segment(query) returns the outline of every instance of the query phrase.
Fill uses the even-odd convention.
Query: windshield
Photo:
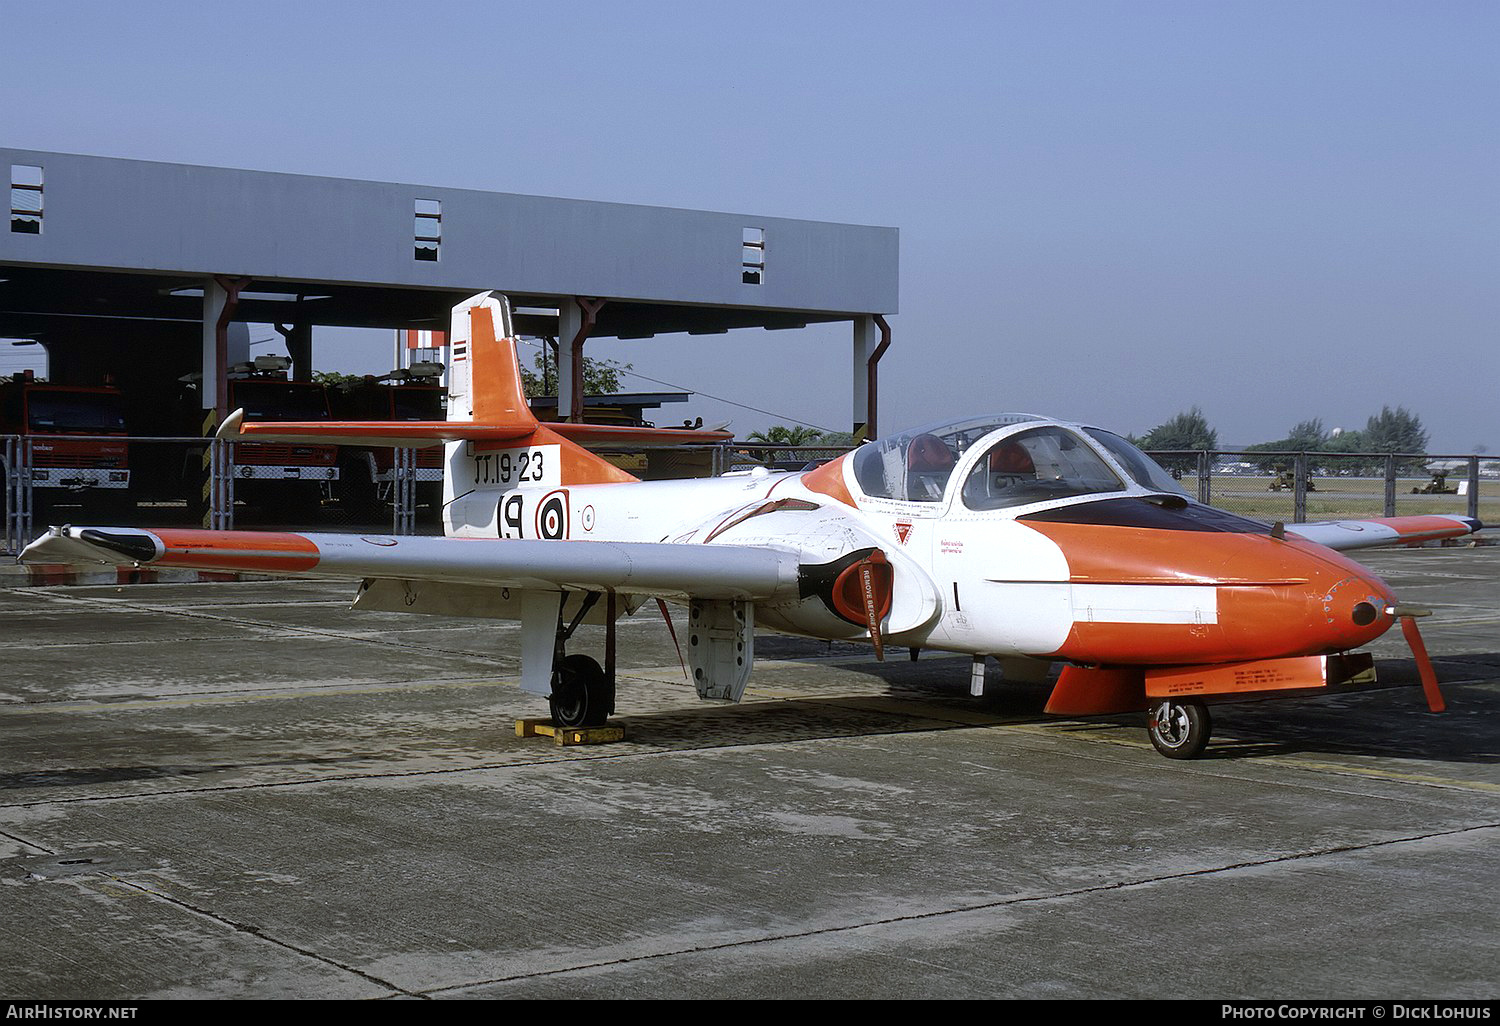
[[[867,496],[925,502],[940,501],[957,461],[974,442],[998,428],[1038,419],[1030,414],[1007,414],[927,425],[896,436],[865,444],[853,454],[853,471],[861,489]]]
[[[107,393],[34,391],[28,397],[27,404],[29,429],[37,433],[66,432],[93,434],[118,434],[126,431],[118,395]]]
[[[1184,495],[1188,494],[1171,474],[1125,438],[1101,429],[1087,427],[1086,432],[1103,445],[1124,468],[1136,483],[1149,490]]]
[[[962,494],[964,504],[972,510],[989,510],[1080,495],[1121,491],[1126,486],[1082,438],[1060,427],[1047,426],[1021,432],[999,442],[980,458],[964,483]]]
[[[230,381],[232,404],[244,408],[246,420],[299,421],[325,420],[329,418],[325,390],[319,385],[269,380],[265,381]]]

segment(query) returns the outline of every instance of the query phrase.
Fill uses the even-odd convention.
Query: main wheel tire
[[[586,727],[603,725],[612,710],[612,699],[608,682],[601,666],[595,659],[585,655],[566,656],[554,678],[553,694],[548,698],[554,724],[564,727]]]
[[[1201,701],[1190,699],[1181,701],[1163,700],[1150,707],[1148,731],[1152,744],[1161,755],[1174,759],[1192,759],[1202,753],[1210,737],[1212,726],[1209,710]]]

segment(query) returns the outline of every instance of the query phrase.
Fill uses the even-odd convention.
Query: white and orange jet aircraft
[[[602,723],[614,708],[615,621],[653,599],[688,605],[687,664],[700,697],[738,701],[752,672],[755,627],[823,639],[869,640],[878,659],[889,645],[971,654],[971,692],[982,694],[986,658],[997,657],[1008,670],[1064,663],[1046,711],[1071,716],[1147,710],[1151,741],[1168,758],[1193,758],[1209,740],[1210,703],[1325,693],[1373,679],[1373,658],[1356,651],[1402,620],[1433,712],[1443,703],[1413,618],[1381,580],[1334,550],[1460,536],[1481,528],[1470,518],[1444,515],[1319,524],[1269,525],[1196,503],[1161,468],[1128,441],[1102,429],[1018,413],[944,423],[874,442],[809,472],[728,474],[714,479],[640,482],[589,451],[580,443],[659,442],[694,435],[572,424],[538,424],[523,396],[508,302],[486,292],[454,309],[449,419],[439,422],[246,423],[238,412],[225,421],[220,438],[447,447],[442,537],[55,526],[22,553],[23,561],[200,568],[361,579],[354,608],[520,620],[523,689],[548,698],[555,721],[567,727]],[[579,622],[605,624],[605,662],[565,651]]]

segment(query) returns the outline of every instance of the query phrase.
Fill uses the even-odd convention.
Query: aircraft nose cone
[[[1360,647],[1381,636],[1394,624],[1395,618],[1388,610],[1395,605],[1395,597],[1383,581],[1349,561],[1340,559],[1347,566],[1331,565],[1315,577],[1315,590],[1309,593],[1310,618],[1321,641],[1329,649],[1346,650]]]

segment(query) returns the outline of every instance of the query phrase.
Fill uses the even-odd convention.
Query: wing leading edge
[[[389,578],[539,590],[613,590],[655,596],[762,601],[797,594],[799,559],[793,552],[767,547],[592,541],[505,540],[311,533],[144,529],[67,526],[54,528],[27,546],[20,556],[21,562],[155,566],[355,579]]]
[[[1359,520],[1346,520],[1286,525],[1286,532],[1332,549],[1343,550],[1405,544],[1419,544],[1426,541],[1460,537],[1480,531],[1484,526],[1479,520],[1465,516],[1442,514],[1433,514]]]

